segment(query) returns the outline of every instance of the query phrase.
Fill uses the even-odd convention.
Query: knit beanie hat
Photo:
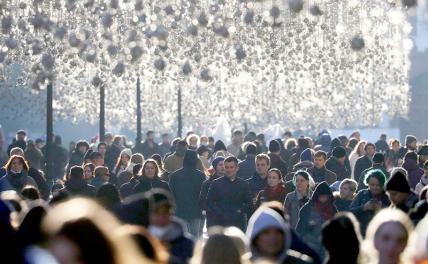
[[[411,135],[407,135],[405,139],[405,145],[407,146],[416,141],[417,141],[417,138],[415,136]]]
[[[314,161],[311,149],[309,148],[306,149],[302,152],[300,156],[300,160],[301,162],[305,161],[309,161],[313,162]]]
[[[218,164],[220,161],[224,161],[225,158],[220,156],[216,158],[211,162],[211,164],[214,169],[215,171]]]
[[[373,159],[373,163],[381,163],[385,161],[385,158],[383,153],[378,152],[374,154]]]
[[[428,155],[428,145],[423,145],[420,149],[418,153],[418,155]]]
[[[276,152],[280,151],[280,145],[277,140],[271,140],[269,144],[269,151],[272,152]]]
[[[333,149],[332,155],[337,158],[341,158],[346,156],[346,152],[345,148],[341,146],[338,146]]]
[[[389,191],[396,191],[404,193],[411,193],[411,191],[409,183],[406,176],[402,171],[398,170],[397,171],[396,170],[391,176],[388,180],[386,186],[386,190]]]

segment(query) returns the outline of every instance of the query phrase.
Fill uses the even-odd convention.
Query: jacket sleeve
[[[199,206],[204,210],[206,210],[206,203],[208,191],[209,186],[209,182],[207,181],[202,184],[200,193],[199,198]]]
[[[359,192],[355,198],[354,199],[350,206],[350,210],[356,217],[364,212],[363,206],[364,208],[363,200],[362,198],[364,194],[362,193],[364,192]]]
[[[254,210],[253,201],[253,196],[250,190],[250,187],[248,182],[245,182],[244,187],[244,192],[245,198],[244,196],[245,202],[246,212],[248,217],[246,218],[250,219],[249,218],[252,214]]]
[[[291,196],[292,195],[288,194],[287,195],[285,199],[283,207],[284,207],[284,212],[286,215],[290,215],[291,207],[291,202],[290,204]]]
[[[310,212],[310,208],[307,203],[305,206],[303,206],[299,212],[299,217],[296,228],[296,232],[301,236],[304,236],[308,231],[308,225]]]
[[[207,210],[209,210],[214,213],[217,217],[225,217],[225,216],[224,212],[220,209],[217,203],[220,197],[219,196],[217,189],[217,185],[214,183],[212,183],[209,188],[206,200],[206,204]]]
[[[337,181],[337,177],[335,173],[330,171],[330,172],[327,173],[326,182],[330,185],[331,185]]]

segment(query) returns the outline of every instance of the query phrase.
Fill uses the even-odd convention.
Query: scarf
[[[272,188],[273,187],[268,186],[266,187],[264,192],[266,195],[267,201],[274,201],[284,202],[285,196],[285,188],[283,184],[281,183],[276,186]]]
[[[7,176],[6,176],[9,182],[14,189],[20,191],[24,188],[27,183],[27,172],[25,171],[24,170],[18,173],[10,170],[7,174]]]
[[[315,208],[316,210],[321,216],[324,220],[328,220],[332,218],[334,216],[334,212],[333,207],[330,202],[325,203],[321,203],[317,201],[315,203]]]

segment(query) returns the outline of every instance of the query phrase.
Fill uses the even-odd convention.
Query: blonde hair
[[[400,263],[410,263],[410,252],[409,239],[413,231],[414,227],[412,222],[407,214],[398,209],[386,208],[377,213],[369,224],[367,229],[366,238],[362,246],[362,250],[363,254],[362,259],[364,259],[363,263],[377,263],[379,255],[375,248],[374,241],[379,229],[386,223],[397,223],[401,225],[407,234],[407,244],[400,257]]]
[[[76,198],[59,204],[50,210],[43,221],[42,226],[45,233],[50,237],[54,237],[62,232],[64,227],[83,221],[89,222],[98,230],[109,245],[112,251],[113,263],[119,264],[136,263],[153,263],[143,256],[140,252],[137,246],[130,236],[117,235],[116,232],[120,226],[119,221],[110,213],[95,202],[91,200],[83,198]],[[103,252],[99,252],[96,254],[100,254]],[[81,245],[75,245],[79,247]]]

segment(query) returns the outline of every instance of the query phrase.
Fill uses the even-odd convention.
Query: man
[[[265,188],[267,184],[267,180],[268,172],[270,168],[270,159],[268,155],[264,154],[260,154],[255,157],[256,166],[256,171],[251,178],[247,180],[249,184],[252,197],[255,199],[258,193]]]
[[[279,143],[280,139],[276,139],[278,140],[271,140],[269,144],[269,153],[268,155],[270,159],[270,168],[275,168],[281,171],[282,175],[286,175],[287,173],[287,166],[286,162],[282,160],[281,155],[280,157],[281,144]]]
[[[335,173],[327,169],[325,165],[327,160],[327,153],[321,150],[314,153],[314,167],[310,168],[308,171],[316,183],[321,183],[319,182],[325,181],[329,184],[327,185],[332,185],[337,179],[337,177]]]
[[[380,137],[380,139],[375,143],[376,149],[379,152],[385,153],[389,150],[389,146],[386,140],[387,140],[387,135],[385,134],[381,134]]]
[[[162,133],[162,142],[159,146],[158,151],[159,149],[159,154],[163,159],[167,153],[170,152],[171,146],[170,138],[168,133],[164,133],[163,135]]]
[[[239,164],[238,177],[245,180],[249,179],[256,171],[255,157],[257,153],[257,149],[255,144],[253,143],[247,143],[245,149],[246,156],[244,161],[239,162]]]
[[[364,148],[365,152],[365,155],[357,159],[354,169],[354,173],[355,181],[359,182],[359,179],[362,172],[368,168],[372,167],[372,161],[373,157],[376,152],[376,146],[372,143],[367,143]]]
[[[418,156],[416,152],[412,151],[409,152],[408,151],[404,157],[404,162],[402,166],[407,172],[408,174],[408,178],[410,185],[410,186],[413,190],[419,182],[424,172],[418,165]]]
[[[22,149],[23,150],[25,150],[27,146],[26,139],[26,132],[23,130],[19,130],[18,132],[17,130],[16,136],[12,143],[13,144],[10,144],[7,150],[7,153],[10,153],[13,148],[18,147]]]
[[[211,214],[211,219],[206,220],[214,225],[227,226],[236,226],[242,230],[246,230],[246,219],[252,214],[252,198],[248,183],[245,181],[237,177],[238,166],[238,162],[237,158],[231,156],[224,159],[225,169],[225,176],[213,181],[209,189],[206,202],[207,208]]]
[[[270,263],[282,263],[287,264],[298,263],[302,264],[307,263],[312,263],[312,259],[309,257],[298,252],[291,250],[290,248],[292,237],[291,231],[288,223],[285,222],[277,212],[272,209],[264,207],[261,207],[251,216],[246,234],[251,246],[252,260],[256,262],[259,260],[266,260]]]
[[[154,131],[148,131],[146,134],[146,139],[141,146],[141,152],[145,158],[150,157],[154,154],[158,154],[159,152],[158,146],[157,143],[154,142]]]
[[[104,164],[104,159],[101,153],[97,151],[92,151],[94,152],[90,153],[89,158],[91,162],[95,167],[99,166],[103,166]]]
[[[54,143],[52,147],[53,167],[52,173],[53,179],[60,179],[64,177],[65,169],[65,167],[67,163],[67,150],[63,147],[62,146],[62,139],[60,135],[55,135],[54,138]],[[44,153],[46,153],[46,145],[43,149]]]
[[[149,224],[148,229],[149,233],[160,241],[165,245],[169,252],[169,263],[183,264],[188,263],[193,254],[194,243],[191,237],[185,230],[184,225],[180,219],[174,217],[174,204],[173,199],[167,191],[160,189],[154,189],[148,193],[149,205]]]
[[[213,160],[211,164],[214,171],[212,175],[206,180],[203,183],[201,188],[201,192],[199,198],[199,204],[203,211],[205,211],[205,215],[207,216],[207,223],[206,224],[207,228],[208,228],[214,225],[209,221],[208,220],[212,220],[212,217],[209,210],[207,210],[206,202],[209,189],[213,181],[222,177],[225,175],[224,158],[225,157],[218,157]]]
[[[44,167],[43,165],[44,157],[42,151],[36,147],[36,145],[33,140],[28,140],[27,143],[27,147],[24,151],[25,158],[31,167],[36,168],[34,169],[40,170]]]
[[[365,170],[360,174],[358,183],[357,192],[361,190],[366,188],[365,184],[364,183],[365,174],[372,170],[377,169],[381,170],[385,175],[388,179],[389,177],[390,173],[386,170],[385,165],[385,157],[383,153],[375,153],[375,155],[373,157],[373,165],[369,168]]]
[[[183,162],[185,153],[187,149],[187,141],[183,140],[178,141],[178,142],[174,153],[165,158],[164,163],[164,168],[168,173],[172,173],[179,169],[183,167]],[[204,171],[203,164],[202,166],[202,162],[198,157],[197,169],[201,171]]]
[[[69,172],[69,171],[72,166],[81,166],[84,160],[84,156],[88,149],[89,149],[89,143],[83,140],[79,140],[76,145],[76,147],[71,156],[68,163],[67,168],[67,172]]]
[[[104,160],[105,156],[107,149],[108,146],[107,145],[105,142],[102,142],[98,143],[97,148],[97,150],[102,156]]]
[[[91,180],[91,185],[97,188],[98,189],[104,184],[109,182],[110,178],[110,174],[108,168],[104,166],[99,166],[95,168],[94,173],[94,177],[92,181]]]
[[[338,181],[342,181],[343,179],[350,178],[351,173],[347,166],[345,164],[346,158],[347,160],[346,154],[347,156],[346,150],[343,146],[338,146],[334,148],[332,152],[332,156],[328,159],[325,165],[327,169],[335,173]]]
[[[39,148],[37,149],[42,150],[42,148],[46,145],[44,140],[40,138],[38,138],[35,140],[35,144],[36,148]]]
[[[228,147],[227,145],[227,151],[239,159],[243,159],[244,158],[244,154],[242,150],[241,146],[243,142],[243,135],[242,131],[238,130],[237,130],[233,132],[232,139],[232,145],[231,143]]]
[[[202,211],[198,203],[202,185],[206,179],[205,174],[196,169],[198,161],[198,156],[196,152],[192,150],[187,150],[185,153],[183,163],[183,167],[170,175],[169,187],[175,199],[176,205],[176,215],[180,218],[186,221],[189,232],[197,238],[201,237],[200,228],[202,217]]]
[[[418,200],[417,196],[411,191],[409,183],[407,179],[407,176],[405,171],[399,168],[397,168],[392,174],[386,184],[386,191],[389,198],[391,202],[391,207],[396,208],[401,210],[405,213],[408,214],[410,210],[414,207]]]
[[[405,139],[405,152],[403,153],[406,153],[410,151],[416,151],[417,149],[417,138],[415,136],[411,135],[407,135]]]

